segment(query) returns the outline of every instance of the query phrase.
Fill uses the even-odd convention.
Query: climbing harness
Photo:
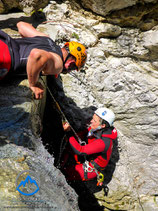
[[[86,160],[83,165],[83,168],[86,173],[89,172],[90,173],[95,172],[97,175],[97,186],[102,186],[104,181],[104,175],[100,172],[93,166],[93,167],[89,165],[89,161]]]
[[[98,173],[100,174],[97,176],[97,182],[98,180],[97,186],[102,186],[104,181],[104,175],[102,173]]]

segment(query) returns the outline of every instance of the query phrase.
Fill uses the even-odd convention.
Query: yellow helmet
[[[82,67],[83,67],[86,61],[87,57],[86,49],[85,46],[77,42],[73,41],[69,42],[67,42],[66,41],[65,46],[67,46],[69,50],[69,53],[75,57],[76,59],[76,65],[78,69],[78,70]]]

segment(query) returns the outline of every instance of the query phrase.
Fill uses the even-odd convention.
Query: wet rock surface
[[[47,151],[43,145],[40,135],[42,130],[42,118],[44,111],[45,101],[46,95],[42,101],[34,100],[29,88],[28,87],[28,81],[19,75],[15,75],[10,78],[5,79],[0,86],[0,109],[1,113],[0,118],[0,187],[0,210],[11,210],[9,209],[27,210],[31,208],[41,210],[78,210],[77,196],[73,189],[68,185],[62,173],[58,169],[54,167],[54,158]],[[39,191],[33,196],[24,195],[17,191],[17,179],[20,174],[25,171],[29,173],[29,177],[31,172],[35,175],[34,179],[38,181]],[[25,190],[21,189],[25,193],[29,193],[30,189],[26,184]]]

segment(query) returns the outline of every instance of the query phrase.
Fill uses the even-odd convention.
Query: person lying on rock
[[[83,45],[77,42],[71,41],[73,42],[66,42],[63,48],[61,48],[57,45],[55,43],[49,36],[43,33],[36,30],[31,24],[25,22],[19,21],[17,25],[18,30],[22,38],[18,38],[14,39],[12,38],[4,32],[0,30],[0,44],[1,48],[0,57],[0,79],[5,77],[9,71],[14,71],[20,69],[26,69],[30,88],[34,93],[36,99],[40,99],[43,97],[44,89],[41,84],[38,80],[41,73],[44,75],[57,75],[61,73],[67,73],[73,70],[80,70],[84,65],[86,61],[87,56],[86,49]]]
[[[109,162],[113,147],[113,141],[118,138],[117,137],[117,132],[115,128],[113,127],[113,123],[115,119],[115,115],[112,110],[109,109],[105,107],[106,108],[99,108],[95,111],[92,119],[90,122],[90,126],[87,130],[80,133],[78,133],[78,135],[82,141],[86,139],[86,143],[85,145],[81,145],[81,141],[77,140],[78,137],[71,136],[69,139],[69,143],[72,149],[73,153],[79,157],[85,157],[86,159],[87,160],[82,163],[78,162],[78,158],[77,160],[76,158],[77,164],[71,165],[66,167],[66,164],[63,168],[67,179],[71,181],[74,180],[90,180],[96,178],[100,172],[101,173],[104,170],[108,163]],[[63,125],[63,127],[65,131],[69,131],[71,130],[71,126],[67,123]]]

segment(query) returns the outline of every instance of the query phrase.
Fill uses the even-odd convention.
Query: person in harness
[[[81,141],[78,141],[76,137],[72,136],[69,139],[69,143],[75,155],[86,157],[86,161],[80,164],[76,158],[77,164],[71,166],[65,167],[64,168],[65,174],[67,179],[71,181],[74,180],[90,180],[100,176],[102,171],[103,171],[108,164],[112,152],[113,146],[113,142],[117,137],[117,132],[115,128],[113,127],[113,123],[115,119],[115,115],[112,110],[111,110],[107,108],[98,108],[94,113],[92,120],[90,122],[90,126],[87,130],[77,134],[83,141],[85,137],[87,140],[85,145],[80,145]],[[63,127],[65,131],[69,131],[71,128],[70,126],[67,122]]]
[[[86,61],[87,55],[85,46],[77,42],[72,41],[65,43],[64,47],[60,48],[49,36],[43,33],[36,30],[31,24],[25,22],[19,21],[17,25],[18,30],[22,38],[18,38],[14,39],[4,32],[0,30],[0,44],[1,48],[0,57],[0,79],[3,79],[8,73],[10,71],[25,69],[27,73],[29,84],[30,89],[34,92],[36,99],[40,99],[43,97],[44,89],[41,84],[38,80],[40,74],[45,75],[58,75],[61,73],[67,73],[73,70],[80,70],[84,65]]]

